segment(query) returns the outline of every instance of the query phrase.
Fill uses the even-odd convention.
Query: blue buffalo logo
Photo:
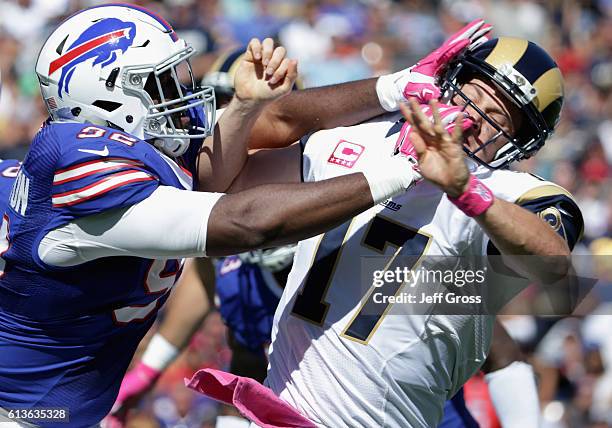
[[[118,53],[124,53],[133,43],[136,33],[136,28],[134,23],[121,21],[115,18],[107,18],[93,24],[73,43],[63,55],[51,62],[49,69],[49,75],[61,69],[58,95],[62,99],[62,91],[69,93],[69,84],[75,70],[78,65],[94,58],[93,66],[100,64],[105,67],[113,63],[117,58]]]

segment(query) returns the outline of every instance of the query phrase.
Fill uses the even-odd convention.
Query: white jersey
[[[425,260],[420,256],[473,256],[473,268],[478,269],[486,252],[487,238],[476,222],[459,211],[439,189],[426,182],[421,182],[407,193],[375,206],[329,232],[300,242],[289,278],[274,319],[267,385],[278,395],[321,427],[435,427],[440,420],[444,403],[481,367],[489,348],[494,317],[482,315],[410,315],[410,304],[377,305],[378,314],[371,311],[374,288],[363,267],[378,264],[380,270],[398,254],[412,254],[413,270]],[[397,115],[388,115],[356,126],[317,132],[303,141],[303,176],[305,181],[316,181],[384,165],[384,159],[390,156],[401,125]],[[472,172],[504,200],[514,201],[529,193],[564,192],[561,188],[525,173],[489,170],[471,163]]]

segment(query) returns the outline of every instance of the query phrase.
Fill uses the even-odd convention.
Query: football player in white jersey
[[[464,269],[486,269],[488,256],[501,254],[504,264],[518,275],[550,283],[568,273],[570,249],[580,236],[583,224],[580,211],[569,193],[557,185],[527,174],[507,170],[510,163],[535,155],[553,131],[559,118],[563,98],[562,77],[552,58],[538,46],[523,39],[501,38],[490,41],[463,55],[450,66],[442,87],[447,106],[434,107],[413,105],[406,113],[423,138],[419,138],[398,114],[385,115],[360,125],[316,132],[285,150],[262,152],[252,156],[232,188],[249,187],[259,182],[299,180],[299,163],[303,181],[316,181],[375,168],[398,150],[417,158],[424,180],[407,193],[385,201],[322,235],[300,242],[288,282],[275,317],[267,384],[272,391],[318,426],[339,427],[435,427],[441,419],[443,405],[482,364],[490,346],[494,317],[485,315],[442,315],[434,302],[426,315],[410,304],[394,303],[389,297],[400,296],[406,289],[400,280],[374,286],[371,271],[397,267],[391,263],[413,260],[408,269],[437,268],[430,256],[461,256]],[[467,158],[437,119],[434,127],[419,109],[436,118],[457,118],[456,124],[468,129],[463,147]],[[488,268],[484,284],[488,291],[499,292],[501,277]],[[264,176],[259,171],[268,171],[273,164],[278,174]],[[250,412],[248,398],[241,402]]]
[[[333,127],[340,123],[357,122],[378,114],[384,109],[397,109],[398,100],[405,100],[406,94],[415,95],[433,89],[431,84],[440,67],[470,44],[484,43],[491,28],[480,19],[467,25],[448,39],[443,45],[419,62],[419,66],[389,76],[357,82],[352,82],[328,88],[316,88],[300,94],[294,93],[264,111],[251,135],[251,148],[262,144],[273,146],[282,144],[293,135],[297,136],[324,127]],[[179,350],[175,343],[186,347],[191,331],[197,326],[208,309],[208,301],[202,290],[201,281],[196,272],[195,264],[190,264],[185,270],[184,276],[189,278],[184,286],[180,287],[170,305],[170,311],[162,327],[164,335],[156,334],[145,354],[150,365],[139,364],[134,372],[124,381],[116,406],[116,410],[125,410],[128,406],[123,404],[124,398],[131,402],[149,388],[160,373],[178,354]],[[270,64],[274,59],[272,41],[268,38],[261,43],[255,39],[249,43],[253,53],[270,57]],[[224,62],[233,79],[239,64],[244,56],[241,52],[235,51]],[[225,150],[229,153],[236,144],[227,142]],[[236,169],[226,164],[226,173]],[[352,104],[359,105],[358,111],[352,111]],[[210,278],[201,278],[205,282],[211,282]],[[270,129],[262,129],[262,122]],[[349,94],[351,99],[348,104],[346,99]],[[273,121],[276,126],[269,126]]]

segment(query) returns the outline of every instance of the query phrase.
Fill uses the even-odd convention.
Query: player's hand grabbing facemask
[[[472,119],[464,112],[462,107],[449,105],[438,103],[437,105],[442,125],[449,134],[452,134],[456,125],[456,120],[459,115],[463,116],[460,122],[462,129],[464,132],[473,127],[474,123]],[[402,127],[395,145],[393,154],[405,157],[412,163],[415,171],[419,174],[419,178],[421,178],[418,163],[418,156],[411,139],[411,134],[413,131],[412,125],[406,121]],[[419,106],[423,112],[425,117],[433,123],[433,113],[430,105],[426,104],[420,104]]]
[[[422,176],[445,192],[450,202],[469,217],[476,217],[485,212],[493,203],[495,198],[491,190],[475,176],[470,173],[465,161],[464,144],[464,130],[472,126],[473,122],[466,113],[456,107],[439,104],[434,100],[430,100],[428,112],[424,112],[423,105],[419,105],[414,98],[400,107],[406,120],[410,123],[411,129],[408,135],[412,148],[403,147],[400,143],[400,149],[418,154],[419,167]],[[449,123],[450,117],[454,117],[454,123]]]
[[[437,85],[437,80],[446,65],[466,49],[472,49],[489,40],[489,36],[492,26],[479,19],[470,23],[454,34],[438,48],[422,59],[414,66],[392,74],[382,76],[378,79],[376,87],[378,97],[382,107],[388,111],[395,111],[399,109],[399,104],[412,97],[416,98],[419,103],[423,104],[432,99],[440,99],[440,89]]]

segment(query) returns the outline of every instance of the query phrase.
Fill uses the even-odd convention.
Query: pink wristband
[[[160,375],[163,372],[150,367],[143,362],[139,362],[134,369],[130,370],[124,377],[117,397],[116,402],[122,404],[127,399],[133,396],[140,394],[150,388]]]
[[[469,217],[474,217],[479,215],[486,211],[494,202],[494,196],[491,190],[480,181],[479,179],[472,175],[470,177],[467,190],[457,198],[447,197],[450,201]]]

